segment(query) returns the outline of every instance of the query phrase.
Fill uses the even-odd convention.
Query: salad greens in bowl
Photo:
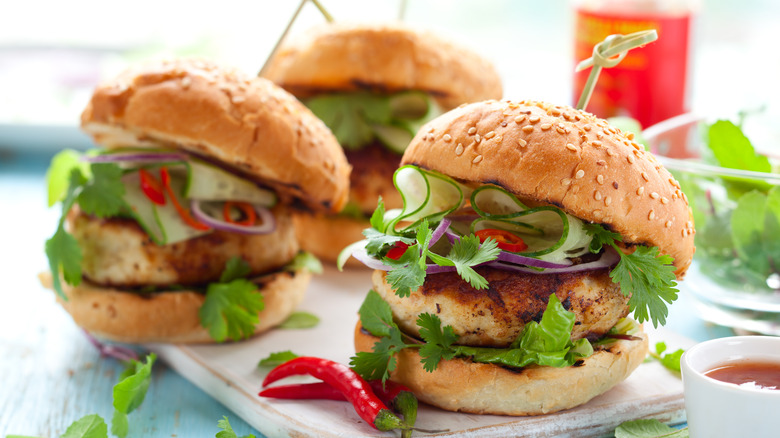
[[[695,237],[696,251],[692,265],[683,284],[694,298],[703,318],[715,323],[763,334],[780,335],[780,161],[757,152],[741,128],[741,123],[724,120],[708,123],[690,115],[683,115],[660,123],[643,131],[648,145],[658,156],[663,165],[675,175],[688,199],[697,231]],[[663,156],[666,149],[669,155],[680,155],[681,140],[698,145],[698,151],[683,153],[691,158],[671,158]]]

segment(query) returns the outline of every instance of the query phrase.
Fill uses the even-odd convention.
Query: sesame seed
[[[551,129],[552,125],[549,123],[545,123],[541,125],[540,126],[543,131],[547,131],[547,130]]]
[[[598,148],[602,146],[602,142],[597,140],[593,141],[592,140],[591,144],[593,147]]]
[[[645,187],[641,186],[637,189],[636,194],[640,196],[644,193],[644,188]]]
[[[555,108],[554,107],[551,111],[550,109],[550,114],[551,114],[556,117],[561,115],[561,111],[559,109]]]
[[[606,151],[607,155],[610,156],[614,156],[614,152],[611,149],[607,148]]]
[[[231,100],[234,104],[238,104],[243,102],[247,99],[243,96],[237,95],[231,98]]]
[[[604,213],[600,210],[594,210],[593,213],[594,217],[599,218],[601,218],[603,214]]]
[[[435,130],[435,128],[431,127],[428,132],[431,133],[433,133]]]
[[[580,186],[578,185],[573,185],[571,189],[571,191],[573,194],[577,194],[579,192],[580,188]]]
[[[568,178],[565,178],[560,181],[561,183],[561,185],[567,186],[571,184],[572,180]]]
[[[562,126],[561,125],[557,125],[556,127],[556,131],[560,134],[564,134],[566,133],[566,129]]]
[[[615,181],[613,181],[612,185],[614,189],[618,189],[619,187],[618,183]]]
[[[576,172],[575,177],[576,179],[580,179],[584,177],[585,171],[581,169]]]
[[[600,201],[602,199],[602,195],[599,191],[595,191],[594,194],[594,199],[598,201]]]
[[[603,184],[604,183],[604,179],[603,175],[599,174],[596,179],[599,184]]]
[[[679,195],[678,197],[677,193],[673,193],[672,195],[672,199],[674,200],[678,199]]]
[[[638,151],[643,150],[642,146],[641,146],[637,143],[632,141],[631,144],[637,152]]]
[[[188,76],[186,76],[181,79],[181,86],[185,89],[189,88],[191,84],[191,78]]]
[[[519,124],[523,122],[525,120],[526,116],[524,115],[519,115],[514,119],[515,123]]]
[[[450,134],[444,134],[444,136],[442,137],[445,142],[450,142],[452,140],[452,136],[451,138]]]
[[[476,143],[480,143],[482,138],[481,137],[479,134],[476,134],[475,137],[475,141]]]
[[[657,199],[661,196],[656,192],[652,192],[649,196],[653,199]]]
[[[502,127],[506,127],[507,126],[507,122],[503,121],[505,122],[501,122],[500,126]]]
[[[518,139],[517,141],[520,147],[525,147],[527,145],[527,141],[523,139]]]
[[[661,203],[664,204],[668,204],[669,200],[665,197],[662,197],[661,199]]]
[[[476,164],[482,161],[483,157],[482,155],[477,155],[472,161],[473,164]]]
[[[646,172],[642,172],[641,175],[644,180],[649,182],[649,178]]]
[[[576,146],[575,146],[569,142],[566,146],[566,147],[568,150],[576,152],[577,150]]]
[[[527,125],[522,128],[525,133],[530,133],[534,131],[534,127],[530,125]]]
[[[494,137],[496,135],[494,131],[491,131],[486,134],[485,134],[484,138],[486,139],[490,139]]]
[[[671,227],[672,223],[672,221],[670,220],[665,223],[665,227],[667,228]]]
[[[540,117],[538,116],[533,116],[529,117],[529,122],[533,124],[534,124],[540,121]]]
[[[648,217],[648,220],[652,220],[651,221],[655,219],[655,214],[654,210],[650,210]]]
[[[458,143],[455,150],[455,154],[458,156],[462,155],[462,154],[464,151],[464,146],[460,143]]]
[[[608,196],[607,196],[604,200],[605,205],[608,206],[611,204],[612,200],[612,198]]]
[[[477,131],[478,130],[474,127],[470,127],[472,128],[469,128],[468,133],[470,135],[472,135],[476,133]]]
[[[686,227],[689,228],[693,228],[693,223],[692,221],[688,221],[686,224]]]
[[[592,128],[590,125],[586,125],[582,128],[586,131],[590,131]]]
[[[602,160],[598,160],[596,163],[597,165],[602,166],[606,166],[606,161]]]
[[[627,160],[629,164],[633,164],[635,161],[633,156],[629,155],[627,156]]]
[[[503,140],[503,136],[500,135],[496,137],[496,141],[497,143],[501,143]]]
[[[682,237],[685,237],[686,235],[686,230],[684,229],[682,229],[681,232]]]

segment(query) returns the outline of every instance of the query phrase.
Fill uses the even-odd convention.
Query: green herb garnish
[[[272,353],[267,357],[259,361],[258,367],[274,367],[282,364],[288,361],[300,356],[289,350],[285,351]]]
[[[689,438],[688,428],[676,429],[662,423],[658,420],[654,419],[641,419],[622,423],[615,429],[615,438]]]
[[[127,415],[140,406],[144,399],[151,381],[151,373],[152,367],[156,359],[156,355],[152,353],[146,356],[145,364],[134,360],[130,361],[127,368],[120,377],[120,381],[114,386],[113,393],[113,405],[115,409],[112,422],[111,433],[119,437],[123,438],[127,435],[129,427]]]
[[[239,438],[239,437],[232,428],[230,424],[227,416],[223,416],[223,419],[218,421],[217,426],[223,430],[216,433],[216,438]],[[250,434],[242,437],[240,438],[256,438],[254,434]]]
[[[666,353],[667,347],[664,342],[658,342],[655,346],[655,352],[650,351],[650,357],[658,361],[666,368],[679,374],[681,371],[680,361],[684,351],[683,349],[678,349],[670,353]]]

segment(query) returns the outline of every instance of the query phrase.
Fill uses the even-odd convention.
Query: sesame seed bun
[[[63,290],[69,300],[56,299],[70,313],[76,324],[97,337],[117,342],[136,343],[164,342],[169,343],[213,343],[214,339],[210,337],[208,331],[200,325],[199,311],[205,300],[205,294],[189,290],[149,293],[133,293],[114,288],[98,286],[84,280],[80,285],[74,287],[63,282]],[[258,314],[259,321],[255,328],[255,334],[265,331],[284,322],[302,300],[310,281],[311,275],[306,269],[293,272],[280,271],[255,278],[263,297],[265,308]],[[52,278],[50,272],[40,274],[39,278],[44,287],[52,289]]]
[[[443,108],[450,109],[462,103],[502,97],[502,87],[500,79],[493,65],[477,54],[433,33],[412,29],[399,24],[328,24],[316,27],[283,45],[268,65],[264,76],[301,98],[324,92],[370,89],[383,93],[407,90],[425,91],[435,97]]]
[[[494,364],[478,363],[462,358],[441,361],[435,371],[429,372],[424,369],[417,349],[403,349],[397,355],[397,367],[391,374],[390,379],[406,386],[423,402],[446,410],[479,414],[510,415],[518,416],[547,414],[578,406],[607,391],[626,378],[644,361],[648,351],[648,337],[643,331],[634,335],[642,340],[619,340],[605,348],[596,350],[593,355],[579,361],[575,365],[563,368],[530,366],[515,371]],[[369,334],[358,322],[355,332],[356,352],[369,352],[380,339]]]
[[[218,161],[239,173],[273,188],[284,201],[319,211],[338,211],[346,204],[350,168],[335,138],[326,126],[292,96],[265,79],[249,77],[236,70],[224,68],[205,60],[180,59],[150,63],[127,71],[118,77],[97,87],[81,118],[82,128],[98,143],[108,148],[130,146],[153,147],[175,147]]]
[[[485,101],[462,106],[443,115],[424,126],[412,141],[402,158],[402,164],[411,164],[443,173],[464,183],[493,184],[503,187],[530,205],[547,204],[558,206],[568,213],[583,220],[601,224],[622,235],[625,245],[636,244],[659,248],[661,253],[673,256],[678,279],[683,277],[695,252],[692,215],[686,197],[675,178],[648,152],[628,135],[591,114],[568,107],[538,102]]]

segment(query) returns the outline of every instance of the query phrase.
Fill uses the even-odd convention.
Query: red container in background
[[[611,34],[628,34],[643,30],[655,29],[659,35],[657,40],[643,47],[631,50],[618,66],[602,70],[586,110],[600,117],[628,116],[637,119],[642,126],[646,127],[689,110],[689,89],[688,85],[692,18],[695,8],[691,1],[647,0],[584,0],[575,2],[575,63],[592,56],[593,47]],[[590,73],[589,69],[575,73],[573,102],[576,103]]]

